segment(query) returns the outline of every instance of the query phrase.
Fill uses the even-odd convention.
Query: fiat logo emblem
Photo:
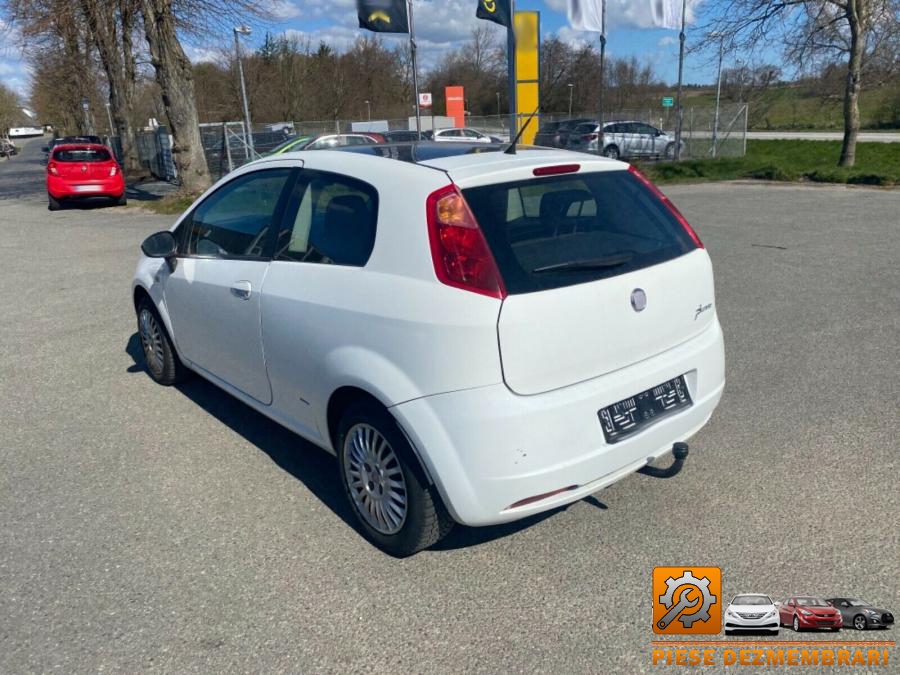
[[[646,308],[647,302],[646,294],[643,289],[637,288],[632,292],[630,300],[632,308],[637,312],[641,312]]]

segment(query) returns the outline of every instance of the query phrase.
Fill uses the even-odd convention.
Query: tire
[[[801,630],[798,617],[795,615],[793,619],[792,625],[794,631],[799,633]]]
[[[840,631],[840,627],[832,627],[829,629],[833,632],[837,632]]]
[[[620,153],[618,147],[614,145],[609,145],[604,148],[602,155],[608,158],[618,160],[620,157]]]
[[[734,633],[734,631],[727,629],[725,631],[725,635],[728,636],[733,635]]]
[[[161,385],[170,386],[184,380],[187,374],[187,370],[180,361],[163,323],[154,305],[148,298],[144,298],[138,303],[137,312],[138,333],[140,338],[147,370],[152,379]]]
[[[675,159],[675,146],[674,142],[669,142],[671,143],[667,144],[664,150],[664,157],[667,159]]]
[[[61,202],[48,193],[48,210],[53,211],[58,211],[61,207]]]
[[[867,621],[865,617],[861,614],[855,616],[853,620],[853,625],[856,630],[866,630],[867,626]]]
[[[124,193],[117,199],[116,200],[116,205],[119,206],[126,206],[128,202],[127,201],[127,197],[125,193]]]
[[[350,406],[339,422],[336,451],[338,455],[340,475],[346,497],[364,536],[378,548],[395,557],[406,557],[435,544],[449,533],[454,524],[434,486],[429,484],[409,443],[392,416],[375,402],[361,401]]]

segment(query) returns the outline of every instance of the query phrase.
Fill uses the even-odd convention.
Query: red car
[[[121,169],[107,146],[96,144],[60,144],[53,148],[47,166],[47,188],[50,211],[58,210],[64,200],[76,198],[95,197],[112,198],[119,206],[127,203],[124,178]]]
[[[823,629],[827,628],[835,632],[841,629],[843,625],[843,619],[841,614],[835,607],[825,600],[807,596],[799,596],[789,598],[780,603],[776,603],[780,616],[780,625],[791,625],[796,632],[806,629]]]

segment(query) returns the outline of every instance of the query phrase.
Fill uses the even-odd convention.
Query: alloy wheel
[[[796,633],[800,631],[799,621],[797,616],[794,616],[793,623],[793,629]]]
[[[165,360],[162,333],[155,316],[146,308],[141,310],[139,320],[139,331],[147,365],[153,373],[158,375],[163,372]]]
[[[406,521],[408,508],[408,496],[406,483],[399,460],[387,439],[374,427],[368,424],[360,423],[350,428],[346,435],[343,450],[343,463],[344,479],[355,507],[366,524],[382,535],[393,535],[401,530]]]
[[[864,630],[866,627],[866,620],[863,616],[859,615],[854,618],[854,627],[858,630]]]

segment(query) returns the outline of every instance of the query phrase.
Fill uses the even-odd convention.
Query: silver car
[[[603,143],[603,155],[610,158],[659,157],[674,158],[675,138],[664,131],[645,123],[636,121],[617,121],[604,124]],[[597,154],[600,140],[599,126],[595,121],[578,126],[569,137],[569,149]]]

